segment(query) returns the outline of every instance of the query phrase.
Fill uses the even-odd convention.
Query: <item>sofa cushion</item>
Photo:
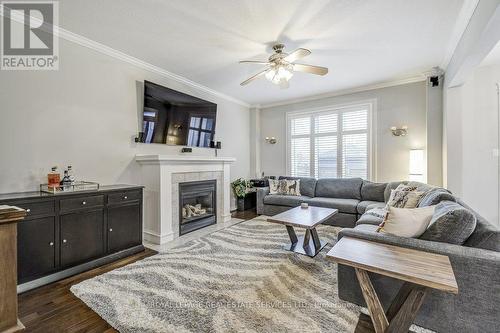
[[[375,208],[375,205],[382,204],[384,207],[385,205],[386,204],[376,201],[361,201],[358,203],[357,210],[358,214],[364,214],[369,206],[374,206]]]
[[[421,236],[420,238],[426,240],[461,245],[467,240],[474,230],[476,225],[476,218],[473,213],[464,207],[452,201],[443,201],[436,206],[433,216],[427,229]]]
[[[307,201],[311,206],[324,207],[330,208],[337,209],[342,213],[349,213],[356,214],[356,211],[359,200],[353,199],[321,197],[314,197]]]
[[[296,177],[280,176],[279,179],[300,180],[300,194],[304,196],[308,196],[311,197],[315,196],[315,192],[316,186],[317,181],[316,178],[310,177]]]
[[[365,213],[360,217],[356,223],[356,225],[365,225],[363,224],[373,225],[377,228],[383,221],[383,217],[381,217]]]
[[[386,202],[387,203],[390,197],[391,193],[391,191],[395,189],[401,184],[406,184],[409,182],[405,181],[397,181],[395,182],[390,182],[388,183],[384,192],[384,202]]]
[[[339,198],[354,199],[361,200],[361,186],[363,182],[361,178],[324,178],[318,180],[316,186],[315,196],[318,197],[335,198]]]
[[[276,194],[278,195],[266,195],[264,198],[264,204],[271,205],[275,205],[293,207],[299,206],[302,202],[307,202],[312,198],[305,196],[296,196],[282,195]]]
[[[372,210],[376,209],[381,210],[385,210],[386,208],[386,204],[383,202],[376,202],[378,203],[373,203],[367,206],[365,212],[365,213]]]
[[[447,190],[443,188],[436,187],[424,193],[424,194],[421,198],[418,204],[418,207],[422,207],[436,205],[443,201],[449,201],[456,202],[456,200],[454,196]]]
[[[384,201],[384,193],[387,186],[387,183],[376,183],[365,180],[364,179],[362,184],[361,191],[361,200],[366,201],[373,201],[380,202]]]

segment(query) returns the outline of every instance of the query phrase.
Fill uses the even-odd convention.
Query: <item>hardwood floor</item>
[[[19,318],[26,327],[26,332],[54,333],[71,332],[117,332],[109,324],[71,293],[70,287],[82,281],[156,254],[157,252],[147,248],[146,250],[140,253],[80,274],[70,277],[48,285],[23,293],[18,296],[19,308]],[[241,212],[233,212],[231,217],[247,220],[251,219],[257,216],[255,209]]]
[[[236,211],[232,212],[232,216],[233,218],[237,218],[245,220],[249,220],[254,218],[258,216],[255,209],[248,209],[250,210],[240,211]]]
[[[19,317],[21,321],[26,327],[26,332],[39,332],[43,333],[62,332],[116,332],[112,327],[69,291],[71,286],[82,281],[156,254],[158,252],[146,248],[146,250],[137,254],[103,266],[59,281],[24,293],[18,296],[19,308]]]

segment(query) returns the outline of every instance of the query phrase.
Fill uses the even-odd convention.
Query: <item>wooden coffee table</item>
[[[285,246],[285,249],[312,257],[316,256],[327,243],[327,242],[320,240],[316,229],[317,225],[323,222],[332,216],[338,213],[338,209],[334,209],[319,207],[314,207],[310,206],[307,208],[296,207],[294,208],[268,218],[268,222],[276,223],[285,225],[291,241],[290,245]],[[302,228],[306,229],[303,237],[297,237],[294,227]],[[312,244],[309,243],[312,237]]]
[[[431,289],[457,294],[458,288],[450,262],[447,256],[349,237],[344,237],[328,252],[327,257],[340,264],[354,267],[370,316],[361,314],[355,332],[407,332],[415,318],[427,292]],[[371,272],[405,281],[402,287],[385,313],[369,277],[368,272]]]

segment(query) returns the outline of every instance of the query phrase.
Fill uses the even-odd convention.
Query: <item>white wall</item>
[[[426,148],[426,82],[413,83],[339,96],[293,104],[262,109],[260,116],[261,170],[268,175],[281,175],[286,173],[286,127],[285,116],[287,111],[293,111],[356,102],[371,99],[377,99],[376,139],[377,143],[377,181],[390,181],[404,179],[408,179],[409,149]],[[390,131],[390,126],[400,126],[409,125],[409,135],[405,137],[394,137]],[[279,142],[273,145],[266,143],[264,139],[267,136],[276,136]]]
[[[148,80],[218,104],[216,139],[222,141],[222,149],[218,155],[234,157],[238,160],[231,169],[231,178],[250,176],[250,114],[248,108],[212,95],[81,46],[60,40],[60,71],[0,71],[0,192],[36,190],[39,183],[46,181],[46,175],[52,165],[64,167],[72,164],[79,179],[95,181],[103,184],[124,183],[133,183],[139,167],[134,160],[135,154],[149,153],[156,154],[180,154],[180,147],[155,144],[149,145],[133,143],[133,137],[138,132],[140,120],[140,109],[142,98],[141,81]],[[193,155],[214,155],[213,149],[193,149]]]
[[[500,63],[496,65],[479,67],[475,70],[470,78],[461,86],[448,89],[446,93],[446,113],[445,117],[447,149],[447,184],[449,189],[463,198],[466,203],[476,210],[491,222],[498,223],[498,206],[499,202],[498,193],[499,188],[498,177],[498,104],[496,83],[500,83]]]

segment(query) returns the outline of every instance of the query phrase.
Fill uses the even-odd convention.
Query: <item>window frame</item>
[[[306,135],[297,135],[292,137],[296,138],[301,137],[306,137],[310,138],[310,176],[315,178],[315,137],[330,136],[335,133],[337,137],[337,156],[342,156],[340,152],[342,148],[342,135],[353,133],[365,133],[365,130],[342,131],[342,129],[338,132],[333,132],[313,134],[314,125],[313,116],[335,113],[339,114],[338,121],[340,122],[342,112],[355,111],[361,109],[368,109],[368,124],[366,132],[368,140],[367,144],[368,150],[368,161],[367,180],[373,181],[377,181],[377,171],[376,167],[377,163],[377,143],[376,141],[377,99],[372,99],[350,103],[332,105],[327,107],[306,109],[293,111],[289,111],[285,113],[286,131],[286,174],[291,175],[291,142],[292,138],[291,131],[291,119],[309,116],[311,117],[310,127],[311,126],[310,134]],[[337,158],[337,175],[342,174],[342,158]]]

